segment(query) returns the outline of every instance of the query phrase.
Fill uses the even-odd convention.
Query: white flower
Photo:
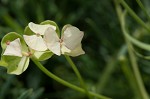
[[[56,54],[57,55],[61,56],[59,55],[64,54],[72,56],[77,56],[85,53],[82,49],[81,45],[81,41],[83,37],[84,33],[77,28],[73,26],[69,26],[67,27],[66,28],[62,34],[61,38],[59,38],[56,32],[53,28],[49,28],[45,31],[44,38],[44,39],[49,50]]]
[[[14,40],[10,42],[10,41],[7,42],[7,46],[3,54],[3,55],[8,56],[16,56],[21,58],[21,59],[17,67],[18,68],[13,71],[9,73],[11,74],[15,74],[18,75],[25,71],[27,68],[29,64],[29,56],[28,58],[29,54],[30,53],[26,52],[22,53],[21,45],[20,40],[20,38],[18,38]]]
[[[49,29],[49,27],[54,29],[55,31],[56,29],[56,27],[52,25],[47,24],[49,25],[42,25],[36,24],[32,22],[31,21],[28,25],[31,30],[36,34],[34,35],[23,35],[25,41],[30,48],[38,51],[43,51],[47,50],[47,47],[42,37],[47,29],[48,27]]]

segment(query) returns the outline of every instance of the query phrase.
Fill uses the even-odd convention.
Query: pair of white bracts
[[[25,35],[23,36],[25,41],[30,48],[35,50],[38,51],[44,51],[48,49],[53,52],[53,53],[57,55],[66,54],[72,56],[77,56],[85,53],[84,52],[82,49],[81,45],[81,41],[83,37],[84,33],[77,28],[73,26],[69,26],[65,29],[60,38],[56,32],[56,27],[52,25],[40,25],[30,22],[28,26],[35,34],[36,35]]]

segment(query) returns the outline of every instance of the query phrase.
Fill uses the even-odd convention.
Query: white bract
[[[11,43],[10,41],[6,42],[7,46],[5,51],[3,55],[7,55],[14,56],[22,57],[21,46],[20,39],[18,38],[13,41]]]
[[[85,53],[82,49],[81,45],[81,41],[83,37],[84,33],[77,28],[73,26],[70,26],[66,28],[62,34],[61,38],[59,38],[56,32],[53,28],[48,28],[45,33],[44,35],[44,39],[49,50],[53,52],[55,54],[61,56],[59,55],[64,54],[72,56],[77,56]]]
[[[52,29],[56,30],[56,27],[52,25],[47,24],[49,25],[42,25],[36,24],[32,22],[31,21],[28,25],[29,27],[33,32],[34,33],[36,34],[34,35],[23,35],[25,41],[30,48],[35,50],[38,51],[43,51],[47,50],[47,47],[42,37],[47,29],[48,28],[54,28]]]
[[[20,38],[18,38],[10,42],[8,40],[7,45],[7,46],[3,54],[3,55],[8,56],[14,56],[21,57],[21,59],[17,67],[17,69],[11,72],[10,73],[10,74],[14,74],[18,75],[25,71],[27,68],[29,64],[29,59],[27,51],[26,53],[24,52],[26,55],[23,55],[22,52],[20,40]]]

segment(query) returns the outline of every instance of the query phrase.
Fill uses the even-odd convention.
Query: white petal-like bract
[[[61,55],[60,49],[60,45],[59,38],[57,34],[54,29],[50,28],[48,28],[45,33],[44,35],[44,39],[49,50],[56,54],[57,55]]]
[[[81,41],[83,37],[84,33],[77,28],[73,26],[69,26],[69,28],[68,26],[62,35],[62,38],[64,43],[66,47],[72,50],[76,48],[77,46],[81,44]]]
[[[31,30],[35,33],[37,34],[44,35],[44,34],[47,29],[48,27],[49,29],[49,27],[54,29],[55,31],[56,29],[56,27],[52,25],[48,24],[44,25],[36,24],[32,22],[31,21],[28,25]]]
[[[29,36],[27,35],[23,35],[25,41],[30,48],[38,51],[43,51],[47,50],[47,46],[46,46],[45,42],[41,36],[33,35]]]
[[[61,54],[70,53],[72,51],[65,46],[65,45],[61,45]]]
[[[59,55],[64,54],[72,56],[77,56],[85,53],[82,49],[81,45],[81,41],[83,37],[83,35],[84,35],[82,31],[81,31],[77,28],[73,26],[71,26],[67,28],[66,29],[62,35],[61,39],[60,40],[57,34],[54,29],[50,28],[47,29],[44,35],[44,39],[47,46],[49,50],[53,52],[54,54]]]
[[[17,39],[16,39],[8,44],[5,51],[4,51],[3,55],[15,56],[22,57],[21,45],[20,40],[18,37]]]
[[[66,53],[68,52],[64,53],[70,56],[74,56],[72,57],[78,56],[84,54],[85,54],[85,53],[82,48],[81,44],[79,45],[74,49],[70,51],[72,52]]]
[[[14,74],[18,75],[24,72],[27,68],[29,64],[29,57],[23,56],[21,60],[18,65],[17,69],[11,72],[8,73],[13,74]]]

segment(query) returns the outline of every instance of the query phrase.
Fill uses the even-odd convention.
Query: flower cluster
[[[59,56],[62,54],[72,56],[77,56],[85,53],[82,49],[81,41],[83,37],[84,33],[77,28],[71,25],[65,25],[62,30],[61,34],[60,35],[59,29],[56,23],[52,21],[48,20],[46,21],[45,21],[40,24],[36,24],[32,22],[31,21],[25,29],[23,36],[20,35],[14,32],[11,32],[5,35],[2,40],[1,43],[2,48],[3,50],[1,60],[0,62],[7,68],[7,72],[11,74],[15,74],[18,75],[25,71],[27,68],[29,64],[29,61],[30,57],[34,56],[35,57],[40,61],[42,61],[48,59],[54,54],[58,55]]]

